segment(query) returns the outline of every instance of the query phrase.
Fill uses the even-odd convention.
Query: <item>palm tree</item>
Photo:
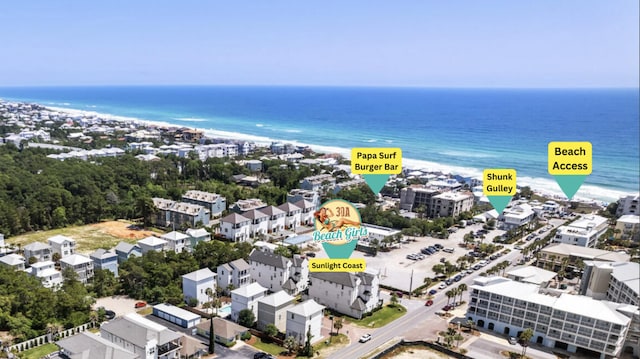
[[[475,323],[472,319],[468,319],[467,324],[467,325],[470,329],[472,334],[473,334],[473,330],[475,329]]]
[[[525,356],[529,341],[531,340],[534,334],[533,329],[529,328],[527,328],[519,335],[520,343],[523,349],[522,351],[521,358],[524,358]]]
[[[447,305],[449,305],[450,299],[457,295],[454,291],[453,289],[445,292],[445,294],[448,300],[447,301]]]
[[[468,288],[466,284],[462,283],[457,288],[458,293],[460,296],[460,301],[462,301],[462,297],[464,292],[468,290]]]
[[[337,317],[333,325],[334,329],[336,329],[336,337],[339,333],[339,331],[343,326],[343,320],[341,317]]]

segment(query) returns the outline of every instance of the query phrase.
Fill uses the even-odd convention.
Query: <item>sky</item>
[[[272,85],[470,87],[639,87],[639,0],[555,0],[517,1],[509,0],[470,0],[448,1],[435,0],[395,1],[360,0],[292,1],[269,0],[223,1],[148,1],[2,0],[0,13],[0,86],[121,85]]]

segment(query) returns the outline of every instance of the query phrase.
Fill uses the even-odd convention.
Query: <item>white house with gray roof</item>
[[[243,259],[242,258],[223,264],[217,267],[217,285],[221,288],[225,290],[231,286],[235,289],[245,286],[253,282],[251,275],[251,266]]]
[[[100,330],[101,337],[108,341],[117,345],[126,350],[134,353],[145,359],[178,359],[180,350],[182,346],[181,340],[182,334],[170,330],[164,326],[156,323],[137,314],[130,313],[101,325]]]
[[[207,294],[207,289],[212,289],[215,294],[216,274],[208,268],[205,268],[186,274],[182,276],[182,284],[184,299],[187,304],[193,298],[197,299],[199,306],[210,301],[210,299]]]
[[[40,242],[33,242],[23,247],[24,255],[27,260],[33,257],[38,262],[48,261],[52,260],[52,255],[53,253],[52,248],[50,245]]]
[[[206,230],[204,228],[200,228],[196,229],[190,228],[185,231],[188,236],[189,236],[190,246],[193,249],[195,249],[196,245],[201,242],[207,242],[211,240],[211,233],[210,233]]]
[[[314,272],[310,273],[309,297],[331,309],[340,313],[359,319],[365,314],[372,311],[377,307],[381,305],[379,282],[379,274],[371,269],[364,272]]]
[[[118,256],[116,252],[111,250],[107,250],[100,248],[90,254],[90,258],[94,261],[94,269],[108,270],[112,272],[116,278],[118,275]]]
[[[236,322],[238,319],[239,312],[245,309],[249,309],[253,311],[255,317],[258,318],[258,300],[262,298],[267,294],[268,290],[259,284],[254,282],[248,285],[235,289],[231,293],[232,302],[231,307],[231,318]]]
[[[309,226],[313,225],[314,221],[314,213],[317,209],[319,205],[313,203],[304,199],[293,202],[293,204],[301,209],[300,216],[300,224],[303,225]]]
[[[268,207],[261,208],[260,211],[265,214],[269,216],[268,227],[268,232],[273,233],[282,231],[285,227],[285,221],[286,213],[282,210],[274,206],[266,206]]]
[[[55,269],[55,263],[52,261],[43,261],[41,262],[37,262],[31,265],[31,267],[27,269],[29,274],[34,276],[39,279],[45,288],[56,288],[57,286],[62,284],[63,279],[60,271]]]
[[[226,198],[218,194],[201,191],[193,190],[188,190],[182,197],[182,201],[202,206],[208,209],[210,212],[211,217],[219,217],[226,208]]]
[[[93,278],[94,274],[94,262],[90,258],[83,255],[77,254],[73,254],[63,258],[60,261],[61,270],[64,272],[65,269],[70,268],[75,271],[78,276],[78,280],[84,284],[85,284]]]
[[[307,331],[310,331],[313,336],[311,340],[312,342],[316,342],[322,339],[321,333],[323,313],[325,306],[321,305],[312,299],[310,299],[287,310],[286,331],[286,337],[292,336],[302,345],[306,340]]]
[[[22,256],[18,254],[12,253],[5,256],[1,257],[0,258],[0,264],[17,270],[24,270],[25,268],[25,257]]]
[[[234,242],[244,242],[250,240],[251,228],[251,219],[237,213],[232,213],[220,219],[220,234],[227,239],[231,240]]]
[[[251,278],[266,288],[273,292],[284,290],[288,293],[294,295],[299,293],[308,287],[309,270],[307,258],[296,255],[292,258],[288,258],[283,256],[265,251],[254,249],[249,256],[249,263],[251,267]]]
[[[289,202],[286,202],[276,208],[281,209],[285,214],[285,228],[290,229],[294,229],[300,226],[301,222],[301,218],[302,208],[301,208],[294,204]]]
[[[242,216],[247,218],[251,220],[251,228],[250,232],[251,236],[255,238],[261,235],[266,235],[269,230],[269,215],[266,214],[257,209],[253,209],[243,213]]]
[[[295,297],[292,296],[281,290],[258,300],[257,328],[263,331],[268,324],[273,324],[277,327],[279,331],[284,333],[286,330],[287,314],[287,310],[293,307],[295,303]]]
[[[61,235],[58,235],[48,238],[48,244],[52,247],[52,252],[60,254],[61,258],[75,254],[76,250],[76,242],[74,239]]]
[[[65,358],[76,359],[82,359],[86,358],[97,359],[140,359],[141,356],[125,349],[99,336],[89,332],[83,332],[76,335],[62,339],[56,342],[61,352]]]
[[[137,242],[137,243],[141,250],[141,253],[144,254],[150,251],[159,251],[157,252],[164,251],[166,248],[168,243],[166,240],[153,236],[149,236]]]
[[[166,249],[174,251],[176,253],[180,253],[184,251],[191,252],[191,244],[190,237],[182,232],[172,231],[161,236],[161,238],[167,241]]]

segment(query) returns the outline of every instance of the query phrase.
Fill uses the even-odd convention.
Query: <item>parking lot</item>
[[[467,250],[458,245],[463,242],[464,234],[482,229],[482,224],[475,224],[458,230],[450,235],[448,239],[441,239],[429,237],[407,237],[408,241],[400,245],[400,248],[394,249],[388,252],[379,251],[376,258],[356,250],[350,258],[365,258],[368,268],[380,270],[382,284],[405,291],[416,288],[423,283],[424,278],[436,276],[432,270],[433,266],[440,263],[442,257],[455,265],[457,258],[467,253]],[[441,250],[431,255],[427,255],[421,260],[413,260],[405,258],[410,254],[420,253],[421,248],[438,244],[445,248],[449,247],[454,249],[453,253],[447,253]],[[494,237],[502,235],[505,231],[499,230],[492,230],[486,236],[485,243],[490,243]],[[326,258],[326,253],[320,250],[317,254],[317,258]]]

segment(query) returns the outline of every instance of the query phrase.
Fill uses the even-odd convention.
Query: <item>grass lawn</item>
[[[38,347],[24,351],[20,353],[20,357],[26,359],[39,359],[46,355],[54,352],[58,350],[58,348],[55,344],[49,343]]]
[[[77,251],[83,253],[89,253],[94,251],[99,248],[113,248],[121,241],[133,243],[146,236],[151,235],[152,231],[132,231],[125,228],[132,222],[121,221],[110,221],[93,224],[79,226],[75,226],[45,231],[41,231],[33,232],[13,237],[7,238],[6,243],[15,245],[19,244],[23,247],[28,244],[38,241],[46,243],[48,238],[57,235],[64,235],[77,241]]]
[[[262,351],[272,354],[276,356],[280,355],[281,352],[286,351],[286,349],[272,342],[271,343],[267,342],[264,342],[261,338],[253,336],[257,340],[252,345],[256,348]]]
[[[406,314],[406,308],[399,304],[394,307],[388,305],[377,311],[372,314],[372,315],[359,320],[349,319],[352,323],[358,326],[370,328],[376,328],[381,327],[393,321]]]

